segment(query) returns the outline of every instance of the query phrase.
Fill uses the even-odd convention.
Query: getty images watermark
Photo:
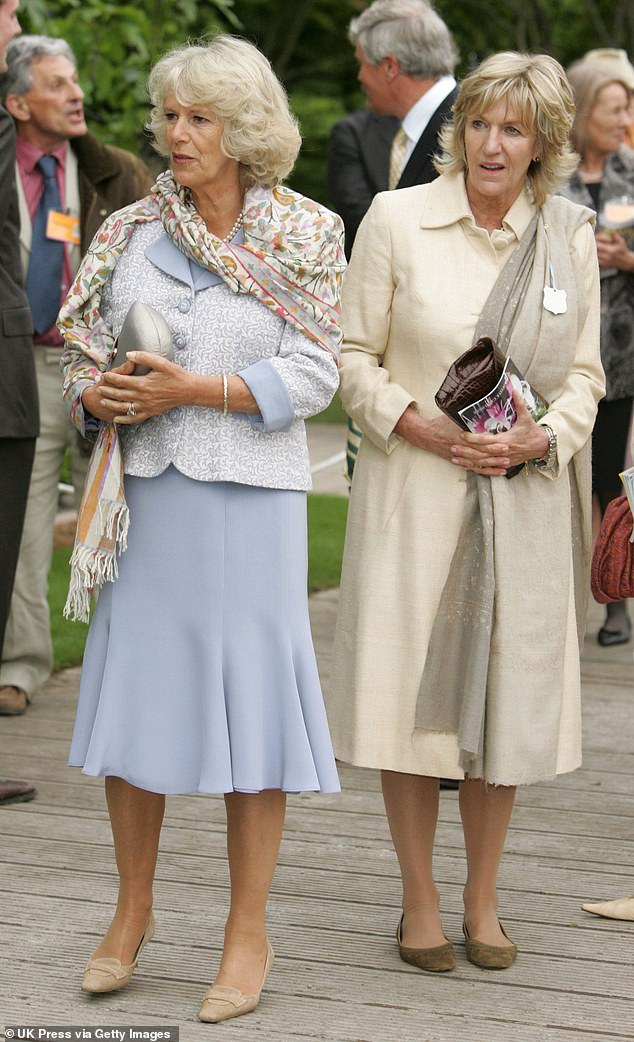
[[[179,1042],[179,1027],[171,1026],[160,1028],[123,1026],[125,1027],[72,1025],[60,1026],[38,1025],[14,1025],[5,1027],[4,1035],[7,1040],[34,1040],[38,1042],[58,1042],[62,1040],[73,1042]]]

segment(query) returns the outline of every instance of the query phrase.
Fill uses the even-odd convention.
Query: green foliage
[[[634,13],[631,0],[505,0],[436,0],[436,6],[456,37],[462,57],[458,72],[462,74],[487,55],[502,50],[515,50],[551,53],[566,66],[590,49],[597,47],[620,47],[632,52],[634,48]]]
[[[262,48],[286,86],[301,124],[305,144],[290,182],[292,186],[326,203],[325,162],[329,128],[344,113],[364,104],[356,79],[356,63],[346,34],[350,19],[366,6],[368,0],[232,0],[139,0],[135,3],[111,3],[106,0],[31,0],[22,7],[21,17],[25,31],[65,36],[76,50],[90,125],[105,141],[153,156],[142,129],[147,117],[146,81],[150,66],[169,48],[220,31],[240,33]],[[634,53],[634,4],[627,0],[436,0],[436,6],[454,33],[462,55],[457,74],[462,75],[486,55],[498,50],[513,49],[551,52],[566,65],[593,46],[617,46]]]
[[[136,151],[147,151],[149,147],[144,138],[143,127],[148,115],[146,84],[149,69],[162,54],[194,37],[231,28],[238,30],[242,27],[233,10],[233,0],[180,0],[179,5],[166,0],[143,0],[135,5],[111,3],[106,0],[34,0],[21,15],[24,30],[65,38],[70,44],[77,58],[80,80],[86,95],[85,106],[91,128],[106,142]]]
[[[289,179],[289,184],[309,197],[326,202],[326,158],[329,132],[333,124],[345,114],[345,109],[338,98],[316,95],[303,90],[290,93],[290,99],[293,110],[299,119],[303,141],[302,148],[294,169]]]

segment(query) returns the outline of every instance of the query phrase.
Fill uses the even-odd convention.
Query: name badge
[[[543,305],[546,310],[555,315],[567,313],[567,299],[565,290],[556,288],[553,286],[544,286],[544,296]]]
[[[48,213],[46,232],[46,238],[54,240],[64,242],[71,244],[80,244],[80,218],[74,216],[56,211],[52,210]]]

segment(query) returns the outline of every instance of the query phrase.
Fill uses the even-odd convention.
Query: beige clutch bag
[[[129,308],[115,345],[115,352],[111,365],[111,369],[126,362],[126,352],[134,350],[141,350],[154,353],[173,362],[173,350],[172,333],[165,319],[153,307],[136,300]],[[134,375],[144,375],[151,371],[147,366],[136,365]]]

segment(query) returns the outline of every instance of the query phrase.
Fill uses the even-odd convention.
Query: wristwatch
[[[553,469],[557,460],[557,434],[550,426],[546,424],[541,425],[548,435],[549,443],[546,455],[538,459],[532,461],[536,468],[543,470]]]

